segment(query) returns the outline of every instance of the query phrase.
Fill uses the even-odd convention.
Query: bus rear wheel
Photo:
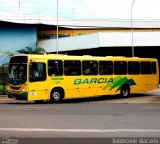
[[[121,88],[121,94],[120,92],[121,97],[128,97],[130,94],[130,87],[127,85],[123,85]]]
[[[53,90],[51,93],[50,98],[50,102],[53,103],[58,103],[62,101],[63,97],[63,93],[59,90]]]

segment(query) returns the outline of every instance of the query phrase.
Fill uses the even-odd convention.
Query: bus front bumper
[[[28,93],[26,92],[19,94],[21,93],[18,93],[8,92],[8,98],[10,98],[18,100],[26,100],[27,102],[28,98]]]

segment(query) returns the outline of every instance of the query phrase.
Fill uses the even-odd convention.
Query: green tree
[[[7,74],[8,70],[8,64],[10,57],[14,55],[14,53],[8,50],[9,51],[0,50],[0,94],[6,94],[7,90],[7,85],[8,79],[6,78],[8,78]]]
[[[26,48],[18,50],[17,51],[18,53],[23,54],[36,54],[45,53],[45,50],[43,48],[39,47],[31,48],[33,47],[26,47]]]

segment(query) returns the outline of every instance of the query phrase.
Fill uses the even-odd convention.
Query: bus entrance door
[[[49,98],[48,94],[48,90],[46,86],[47,86],[47,81],[42,81],[44,82],[41,81],[39,82],[31,82],[29,86],[29,98],[28,96],[29,100],[44,100]]]

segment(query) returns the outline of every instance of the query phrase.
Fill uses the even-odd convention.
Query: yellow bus
[[[124,57],[116,57],[112,56],[100,57],[86,55],[84,56],[72,56],[56,54],[45,54],[43,55],[19,55],[11,57],[9,64],[8,77],[9,77],[8,84],[8,97],[20,100],[33,101],[39,102],[40,101],[47,100],[51,102],[58,102],[64,99],[68,99],[89,97],[106,95],[114,95],[118,94],[123,97],[126,97],[133,93],[146,92],[158,88],[159,84],[159,70],[158,63],[157,59],[153,58]]]

